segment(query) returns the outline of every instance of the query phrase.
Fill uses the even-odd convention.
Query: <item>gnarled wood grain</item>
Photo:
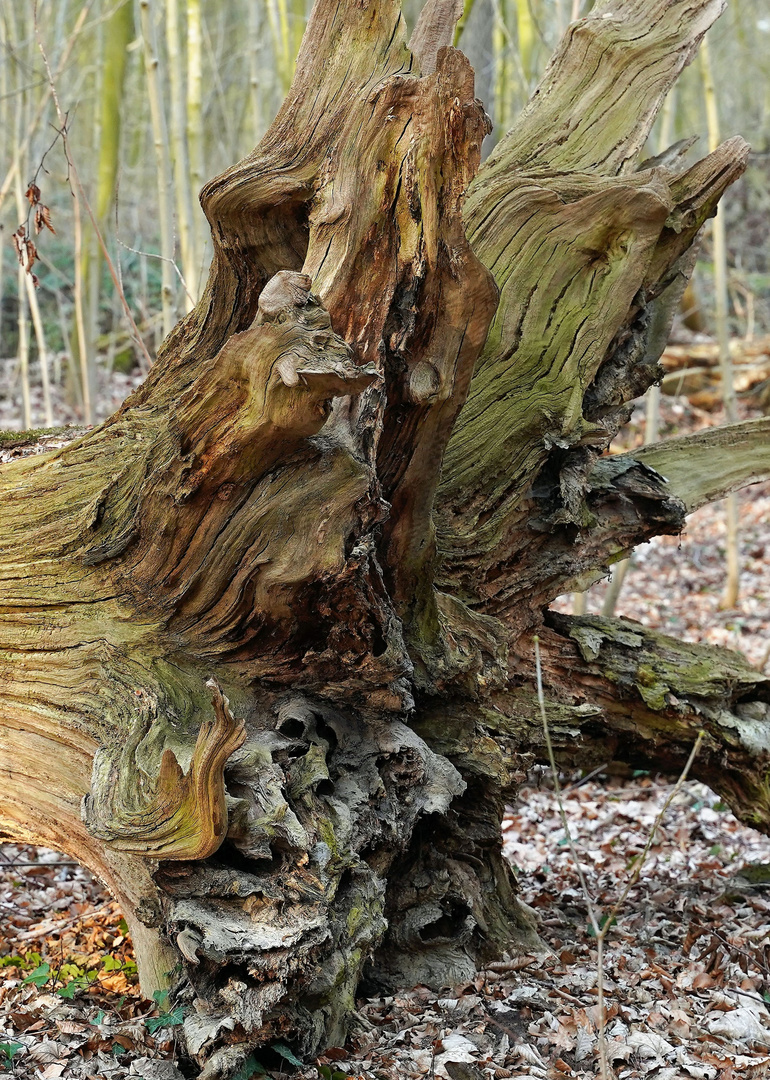
[[[308,1055],[342,1040],[361,980],[393,989],[403,982],[455,983],[502,950],[537,946],[536,929],[501,853],[500,815],[543,746],[535,733],[531,630],[541,626],[557,744],[572,765],[610,737],[619,755],[676,768],[696,723],[710,732],[704,771],[744,817],[767,829],[765,679],[734,661],[610,623],[542,621],[548,599],[650,534],[678,529],[689,506],[766,473],[765,453],[753,453],[762,425],[616,459],[601,456],[633,398],[655,378],[672,302],[689,274],[695,235],[745,161],[744,144],[731,140],[697,165],[635,162],[663,96],[721,8],[720,0],[636,0],[599,7],[571,29],[520,124],[477,174],[487,122],[467,59],[447,45],[461,4],[431,0],[409,45],[398,0],[317,0],[284,107],[254,153],[206,185],[201,196],[215,251],[204,298],[167,338],[148,379],[108,422],[51,452],[0,467],[0,765],[0,826],[14,836],[53,845],[82,859],[115,891],[131,927],[146,994],[167,983],[184,1015],[186,1050],[207,1078],[231,1075],[254,1048],[281,1037]],[[707,484],[689,483],[683,455],[699,462],[716,445],[731,448]]]

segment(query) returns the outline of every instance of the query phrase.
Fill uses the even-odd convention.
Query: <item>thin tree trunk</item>
[[[0,151],[5,159],[12,158],[12,130],[15,135],[15,127],[12,123],[10,109],[10,62],[0,65]],[[6,289],[5,245],[0,245],[0,340],[3,340],[4,318],[4,300]],[[0,47],[5,55],[10,57],[11,52],[7,17],[0,19]],[[0,197],[0,208],[3,201]]]
[[[103,61],[102,90],[99,98],[101,109],[99,128],[100,137],[99,142],[97,188],[95,207],[97,220],[104,226],[114,208],[119,166],[123,113],[125,109],[125,94],[128,48],[134,36],[133,3],[129,0],[117,5],[105,27]]]
[[[527,92],[531,89],[531,85],[534,73],[533,68],[533,58],[535,43],[535,27],[534,18],[531,6],[533,0],[515,0],[517,35],[517,44],[520,61],[526,83]]]
[[[86,351],[88,362],[87,376],[89,383],[88,394],[94,416],[98,388],[98,347],[100,306],[101,264],[98,239],[93,228],[86,228],[81,239],[81,272]],[[104,69],[103,51],[104,27],[99,25],[96,50],[100,59],[93,65],[92,77],[91,157],[98,160],[101,140],[101,116],[98,105],[103,93]]]
[[[33,137],[49,103],[51,95],[51,89],[49,85],[43,92],[36,108],[35,112],[27,126],[21,141],[16,143],[14,150],[14,156],[0,188],[0,210],[12,186],[15,174],[19,170],[21,161],[27,155]],[[54,79],[58,78],[68,61],[85,23],[91,4],[87,1],[81,8],[70,37],[65,42],[59,62],[55,70]],[[62,12],[64,7],[58,7],[58,13]]]
[[[171,332],[175,319],[174,250],[173,217],[171,197],[173,182],[169,152],[154,22],[155,12],[152,0],[140,0],[139,4],[145,63],[158,181],[157,217],[160,237],[161,265],[161,300],[164,336]]]
[[[193,234],[192,209],[187,141],[187,136],[190,126],[186,112],[187,101],[180,43],[179,8],[178,0],[166,0],[166,37],[171,105],[171,131],[170,148],[174,179],[175,204],[179,235],[183,278],[186,284],[184,306],[186,311],[191,310],[198,296],[197,284],[198,272]]]
[[[77,190],[73,195],[74,273],[75,271],[74,296],[75,323],[79,364],[80,386],[83,404],[83,418],[86,425],[94,422],[91,373],[94,365],[89,361],[88,339],[86,329],[83,272],[83,236],[80,199]]]
[[[727,423],[737,422],[737,401],[734,384],[733,368],[729,345],[727,268],[727,252],[724,216],[719,212],[712,223],[714,279],[716,308],[715,313],[724,408]],[[740,570],[738,508],[737,496],[733,493],[726,499],[726,550],[727,572],[725,587],[720,606],[729,609],[737,606],[740,589]],[[719,124],[717,100],[710,60],[708,42],[704,41],[701,53],[702,71],[708,130],[709,149],[713,150],[719,142]]]
[[[291,66],[292,62],[291,49],[291,38],[288,15],[288,0],[268,0],[267,8],[274,45],[277,72],[279,76],[279,84],[282,95],[287,92],[291,82]]]
[[[102,43],[99,52],[98,93],[96,97],[98,116],[94,123],[95,153],[97,165],[95,216],[103,236],[112,236],[113,225],[110,219],[116,200],[120,161],[128,48],[134,36],[133,0],[125,0],[118,4],[101,29]],[[85,252],[85,263],[82,274],[88,314],[86,336],[87,349],[90,356],[96,357],[103,262],[101,248],[95,233],[89,229]],[[91,378],[91,397],[95,383]],[[93,363],[89,370],[95,374]]]
[[[17,278],[18,314],[17,320],[18,338],[18,376],[20,381],[22,398],[22,421],[24,429],[29,429],[33,427],[32,418],[29,373],[29,328],[27,312],[26,273],[23,267],[19,266]]]
[[[38,350],[38,361],[40,368],[43,398],[43,420],[46,427],[52,427],[54,423],[50,386],[48,355],[43,324],[33,282],[28,273],[25,277],[27,297]]]
[[[501,132],[507,131],[514,113],[513,103],[510,99],[513,81],[512,72],[514,57],[518,66],[517,75],[523,90],[526,84],[517,49],[509,29],[507,20],[509,0],[491,0],[494,13],[494,22],[492,36],[492,41],[494,60],[494,119],[496,128]]]
[[[262,98],[265,92],[261,70],[262,66],[262,47],[261,36],[263,11],[256,5],[251,5],[248,10],[250,47],[249,48],[250,108],[249,112],[252,137],[257,140],[263,131],[263,111]]]
[[[199,297],[207,233],[206,222],[198,206],[198,196],[204,182],[205,171],[203,137],[202,96],[203,81],[201,7],[200,0],[187,0],[186,7],[187,35],[187,141],[190,164],[190,183],[194,200],[192,223],[194,279],[192,293],[195,297]],[[250,12],[256,11],[257,5],[250,5]],[[256,46],[252,40],[252,51]]]
[[[29,372],[29,333],[28,304],[26,286],[27,271],[23,265],[19,265],[17,276],[18,375],[21,385],[23,427],[29,430],[32,426],[31,396]],[[25,77],[17,58],[16,69],[15,143],[19,146],[25,125],[28,99],[28,94],[24,87]],[[26,222],[28,206],[25,205],[21,182],[21,169],[26,163],[26,157],[21,157],[14,176],[14,181],[17,215],[21,224]],[[20,40],[22,36],[17,34],[16,40]]]

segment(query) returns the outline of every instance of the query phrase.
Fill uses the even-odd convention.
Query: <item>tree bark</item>
[[[543,746],[533,687],[532,634],[543,640],[550,723],[562,761],[573,766],[607,756],[677,770],[701,726],[708,734],[698,773],[750,822],[767,829],[768,680],[732,654],[683,645],[622,620],[568,619],[546,612],[552,598],[592,579],[652,534],[677,531],[694,505],[770,475],[766,420],[617,457],[601,456],[628,413],[628,402],[662,374],[657,364],[699,229],[745,164],[746,146],[736,138],[690,168],[673,155],[635,167],[658,107],[721,7],[721,0],[628,0],[619,13],[605,3],[571,28],[522,119],[480,171],[480,144],[489,127],[466,59],[449,45],[461,3],[432,1],[408,46],[399,3],[316,2],[286,103],[254,154],[205,186],[201,200],[212,230],[214,259],[203,298],[169,335],[146,382],[105,425],[50,453],[11,461],[0,470],[0,756],[8,782],[0,788],[0,822],[8,835],[69,851],[103,878],[125,909],[146,993],[167,984],[184,1012],[186,1049],[207,1077],[229,1075],[252,1049],[281,1037],[306,1054],[342,1040],[359,986],[451,985],[503,950],[537,947],[536,926],[501,855],[500,815]]]

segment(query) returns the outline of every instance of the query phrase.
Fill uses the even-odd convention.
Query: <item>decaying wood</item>
[[[731,655],[682,645],[623,622],[565,619],[544,613],[553,596],[595,577],[644,538],[680,529],[690,508],[770,474],[764,420],[616,457],[602,455],[637,395],[662,374],[658,362],[701,226],[745,164],[746,146],[736,138],[688,168],[680,152],[636,166],[661,100],[721,8],[721,0],[630,0],[619,9],[604,2],[571,29],[522,119],[481,169],[480,146],[489,127],[466,58],[447,45],[462,3],[430,0],[409,43],[398,1],[316,0],[287,101],[255,152],[203,188],[215,254],[203,299],[168,337],[147,380],[108,422],[45,454],[9,461],[0,471],[0,760],[13,781],[0,787],[0,822],[7,834],[70,851],[101,876],[125,908],[147,994],[165,983],[184,1012],[185,1046],[206,1077],[228,1076],[252,1049],[280,1037],[305,1054],[342,1040],[358,987],[456,983],[505,950],[537,947],[536,927],[501,853],[499,819],[530,765],[544,756],[533,691],[532,632],[541,633],[554,738],[564,763],[590,762],[610,744],[618,758],[677,770],[700,726],[708,731],[699,771],[745,818],[767,829],[767,680]]]
[[[630,620],[566,617],[548,614],[545,643],[552,687],[570,685],[572,697],[584,714],[580,732],[588,745],[593,741],[597,764],[601,754],[671,774],[681,771],[700,730],[706,738],[693,766],[693,776],[702,779],[725,798],[743,820],[766,832],[770,826],[770,793],[766,780],[770,763],[770,680],[740,656],[713,647],[692,645],[649,630]],[[561,751],[565,763],[571,762],[574,749],[562,726]],[[601,718],[601,735],[595,725],[597,716]]]
[[[719,366],[719,347],[716,342],[700,340],[685,344],[671,344],[667,345],[661,358],[661,362],[667,372],[672,372],[698,364],[713,367]],[[733,362],[736,366],[760,364],[770,358],[770,337],[765,336],[757,338],[733,338],[730,343],[730,354]]]
[[[719,348],[716,343],[700,341],[685,345],[667,345],[661,358],[661,364],[666,374],[661,383],[661,392],[674,396],[687,395],[695,405],[709,409],[722,408],[721,377],[719,366]],[[770,339],[764,337],[756,339],[734,339],[730,344],[730,352],[734,375],[734,385],[737,393],[759,403],[767,413],[770,400]]]
[[[139,773],[136,752],[149,726],[143,714],[118,756],[97,752],[94,760],[91,789],[83,804],[83,818],[91,834],[110,843],[112,850],[130,852],[157,859],[205,859],[220,847],[228,831],[228,811],[224,777],[225,764],[245,740],[244,725],[233,717],[227,699],[213,679],[206,684],[213,692],[214,719],[201,724],[186,773],[181,767],[172,748],[165,747],[157,776]]]

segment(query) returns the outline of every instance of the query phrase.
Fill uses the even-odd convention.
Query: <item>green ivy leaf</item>
[[[50,965],[47,963],[41,963],[24,979],[24,983],[31,983],[39,987],[45,985],[48,981],[50,977]]]
[[[72,980],[64,986],[56,991],[59,996],[67,1000],[73,999],[78,988],[76,980]]]
[[[245,1060],[242,1066],[231,1076],[231,1080],[250,1080],[255,1076],[262,1076],[266,1075],[266,1070],[256,1059],[253,1055],[249,1055]]]
[[[22,968],[26,966],[26,962],[24,958],[18,955],[8,955],[6,956],[0,957],[0,968],[14,966]]]
[[[184,1020],[184,1008],[182,1005],[173,1011],[164,1013],[160,1016],[147,1018],[145,1023],[148,1030],[151,1034],[164,1027],[180,1026]]]
[[[7,1061],[10,1061],[18,1051],[24,1048],[24,1044],[18,1042],[12,1041],[10,1042],[0,1042],[0,1051],[4,1054]]]
[[[279,1042],[272,1045],[271,1048],[273,1050],[295,1067],[300,1068],[304,1067],[304,1063],[284,1044]]]
[[[58,976],[61,980],[63,980],[75,977],[80,977],[84,975],[83,969],[76,964],[72,963],[66,963],[59,969]]]
[[[600,931],[604,929],[607,924],[610,916],[606,914],[600,917],[599,922],[599,927]],[[589,924],[587,932],[589,937],[595,938],[596,935],[592,924]],[[617,919],[613,916],[609,925],[611,926],[617,925]]]

